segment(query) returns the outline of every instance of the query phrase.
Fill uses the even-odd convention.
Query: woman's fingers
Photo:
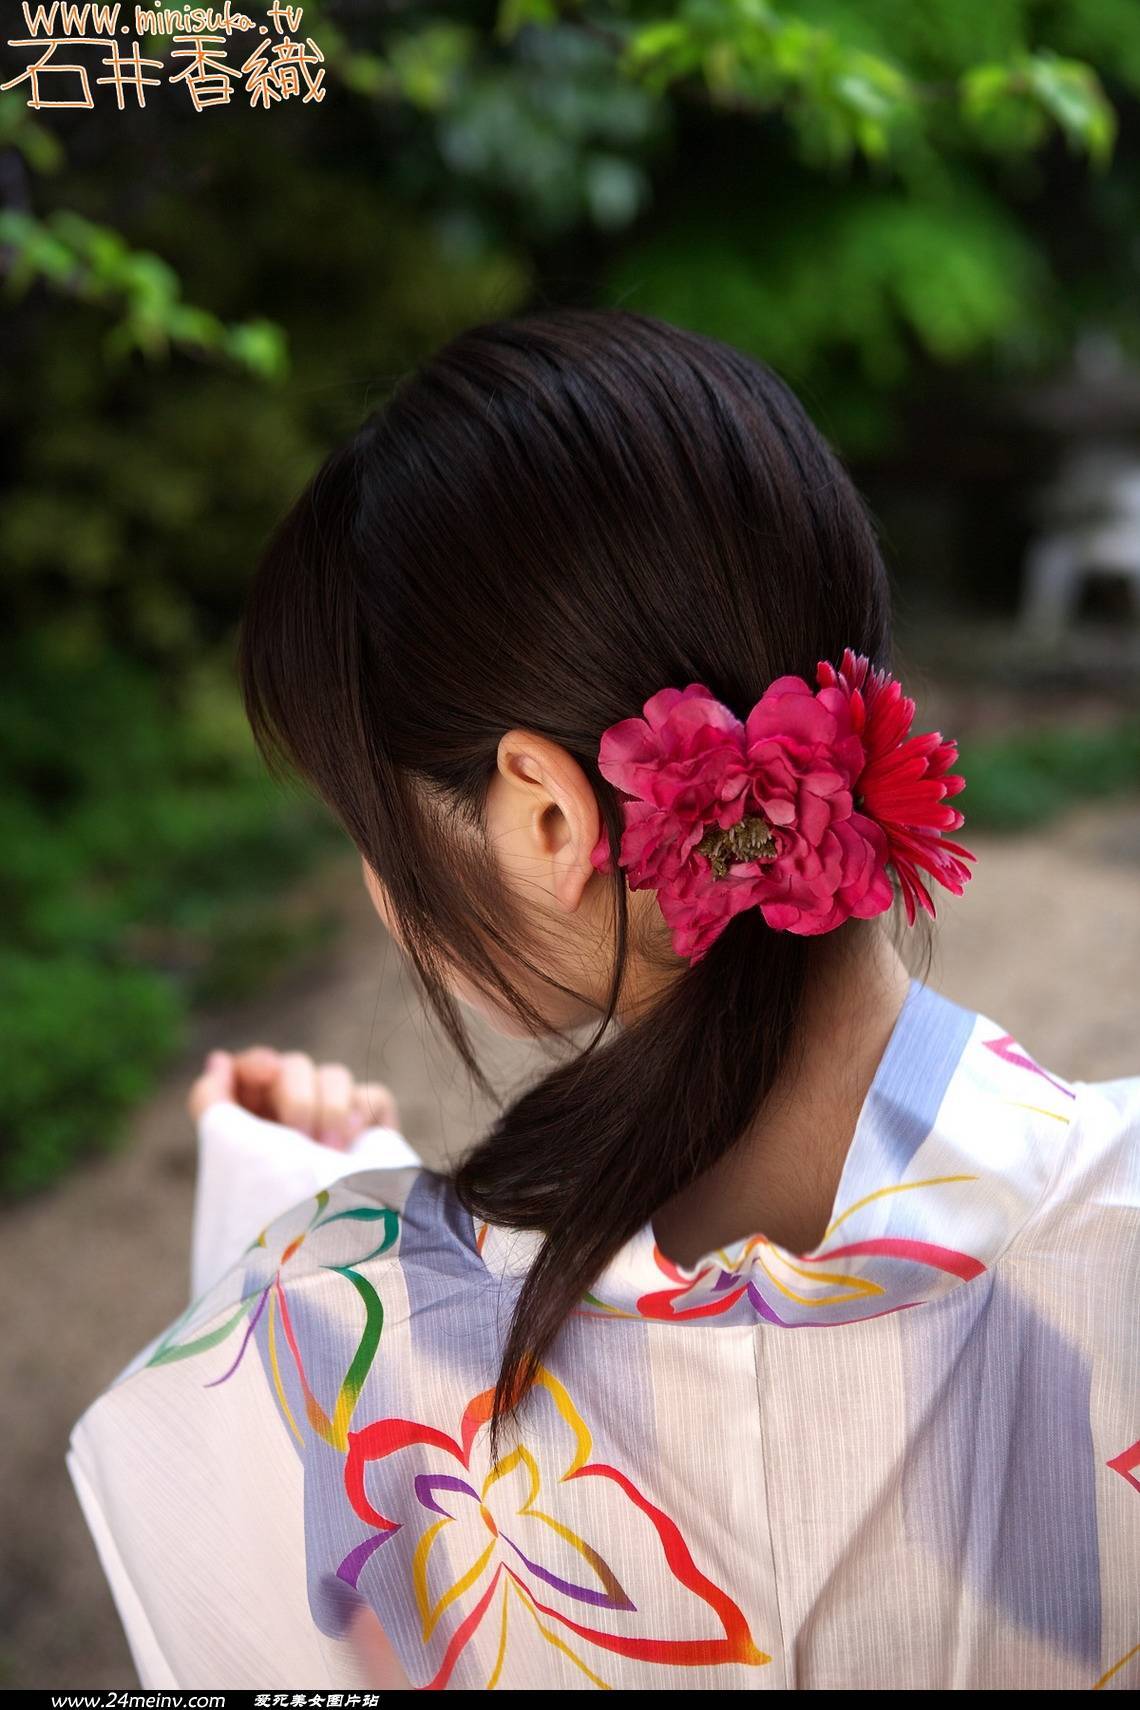
[[[355,1088],[353,1106],[361,1125],[360,1131],[368,1127],[385,1127],[398,1128],[399,1122],[398,1109],[394,1095],[388,1087],[381,1083],[363,1083]]]
[[[293,1128],[335,1149],[346,1150],[367,1127],[398,1127],[398,1110],[392,1091],[382,1083],[356,1083],[349,1069],[341,1063],[317,1064],[303,1052],[281,1052],[259,1044],[236,1054],[220,1051],[211,1052],[189,1096],[189,1108],[196,1119],[212,1103],[231,1099],[256,1116]]]
[[[274,1048],[259,1045],[248,1048],[234,1058],[236,1100],[253,1114],[263,1118],[274,1119],[274,1089],[280,1070],[280,1055]]]
[[[197,1120],[210,1105],[232,1099],[234,1095],[234,1060],[230,1053],[218,1050],[210,1053],[206,1058],[202,1073],[193,1084],[188,1097],[188,1107],[191,1117]]]
[[[316,1066],[310,1057],[300,1052],[288,1052],[281,1055],[279,1073],[274,1090],[274,1119],[315,1138],[318,1099]]]
[[[354,1081],[350,1072],[344,1065],[332,1063],[317,1066],[316,1073],[317,1107],[315,1135],[318,1141],[335,1149],[344,1150],[354,1136],[352,1104]]]

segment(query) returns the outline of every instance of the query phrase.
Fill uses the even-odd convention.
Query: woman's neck
[[[794,1253],[808,1253],[820,1244],[832,1213],[840,1178],[861,1109],[907,995],[910,976],[886,935],[876,926],[822,952],[812,968],[804,1002],[799,1043],[748,1133],[707,1171],[658,1211],[653,1220],[659,1246],[672,1260],[687,1267],[710,1251],[757,1232]]]

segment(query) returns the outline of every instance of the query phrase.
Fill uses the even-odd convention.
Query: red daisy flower
[[[971,852],[942,836],[964,824],[964,815],[946,802],[965,786],[965,778],[950,771],[959,756],[956,742],[943,740],[939,732],[910,736],[916,706],[890,674],[872,668],[870,660],[847,649],[838,670],[826,661],[819,664],[816,678],[821,687],[838,687],[848,695],[854,729],[862,737],[867,761],[855,784],[855,807],[879,824],[888,842],[889,858],[898,879],[909,924],[913,925],[919,905],[933,917],[935,910],[929,891],[919,875],[920,868],[950,892],[960,896],[971,874],[966,863],[975,859]]]

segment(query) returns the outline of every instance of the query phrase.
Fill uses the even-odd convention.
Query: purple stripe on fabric
[[[434,1500],[433,1492],[440,1489],[452,1490],[479,1501],[479,1495],[472,1486],[457,1476],[448,1474],[418,1474],[414,1480],[415,1494],[422,1506],[450,1519],[456,1517]]]
[[[350,1551],[337,1568],[336,1577],[356,1589],[361,1571],[371,1557],[381,1546],[392,1538],[398,1528],[391,1531],[381,1532],[365,1540]]]
[[[559,1577],[530,1560],[506,1534],[500,1533],[501,1538],[516,1554],[530,1572],[568,1597],[593,1606],[630,1611],[635,1609],[635,1605],[627,1599],[616,1599],[604,1590],[595,1590],[580,1586]]]
[[[758,1316],[775,1325],[782,1327],[797,1327],[780,1317],[754,1284],[750,1282],[747,1287],[746,1294],[749,1301]]]
[[[269,1294],[268,1286],[263,1292],[256,1308],[248,1324],[236,1357],[226,1372],[218,1378],[207,1383],[202,1387],[215,1387],[227,1381],[237,1370],[263,1311]]]

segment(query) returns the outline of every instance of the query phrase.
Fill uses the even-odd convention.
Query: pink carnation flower
[[[892,892],[885,874],[886,842],[875,823],[854,810],[853,790],[864,761],[864,747],[853,725],[849,699],[838,687],[814,692],[802,678],[784,677],[773,683],[743,724],[701,684],[661,691],[644,704],[644,717],[624,720],[604,733],[598,759],[603,776],[626,795],[620,860],[632,888],[655,888],[678,955],[698,961],[734,915],[756,905],[773,928],[810,936],[828,931],[851,916],[874,916],[889,907]],[[594,865],[607,870],[610,855],[604,837],[592,853]]]
[[[677,954],[698,961],[737,912],[757,906],[771,928],[810,936],[830,931],[848,919],[878,916],[893,902],[887,864],[894,866],[910,922],[918,904],[934,913],[930,897],[916,870],[920,867],[958,895],[969,876],[969,852],[941,839],[941,831],[959,827],[963,816],[943,802],[965,782],[947,771],[958,751],[937,734],[909,737],[915,707],[896,682],[847,650],[840,670],[821,662],[816,691],[800,677],[786,676],[772,683],[743,724],[701,684],[662,690],[644,704],[643,717],[626,719],[603,733],[599,754],[600,772],[625,796],[619,860],[632,889],[654,888]],[[599,871],[613,869],[605,834],[590,855]]]

